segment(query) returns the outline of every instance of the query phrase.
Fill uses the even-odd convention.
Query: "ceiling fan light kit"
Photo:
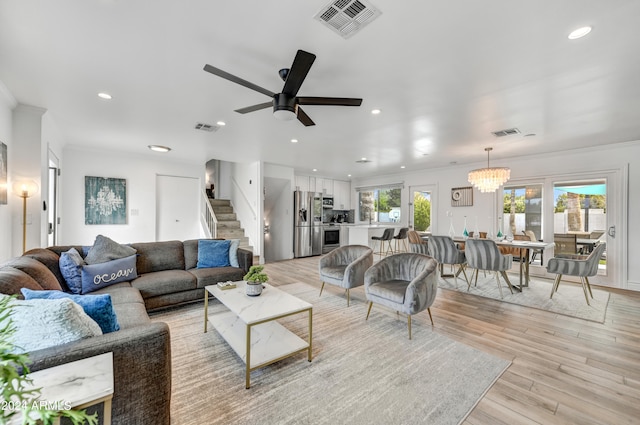
[[[275,93],[254,84],[208,64],[204,66],[205,71],[273,98],[271,102],[265,102],[236,110],[236,112],[243,114],[267,108],[272,106],[274,118],[281,120],[289,120],[298,119],[304,126],[312,126],[316,124],[298,105],[350,106],[360,106],[363,99],[353,98],[315,97],[298,97],[297,94],[317,56],[299,49],[291,67],[280,69],[278,73],[285,83],[281,93]]]
[[[509,180],[510,176],[510,169],[506,167],[489,167],[489,154],[492,149],[493,148],[489,147],[484,149],[487,153],[487,167],[470,171],[468,175],[468,181],[476,187],[477,187],[480,192],[487,193],[495,192],[498,188]]]

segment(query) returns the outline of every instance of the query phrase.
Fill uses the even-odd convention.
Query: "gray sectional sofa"
[[[147,312],[153,310],[186,302],[204,299],[205,286],[228,280],[241,280],[253,263],[253,254],[249,251],[238,249],[238,267],[196,268],[198,257],[198,240],[130,244],[137,250],[136,266],[138,277],[130,281],[118,283],[98,290],[95,294],[106,293],[111,295],[113,305],[120,326],[120,330],[29,353],[31,371],[36,371],[77,360],[113,351],[115,384],[112,405],[112,421],[114,425],[146,424],[153,425],[170,424],[171,369],[170,335],[168,326],[163,323],[152,323]],[[55,247],[33,249],[0,265],[0,293],[20,295],[20,288],[69,290],[59,267],[60,253],[70,250],[71,246],[53,246]],[[82,246],[74,246],[78,252],[82,252]]]

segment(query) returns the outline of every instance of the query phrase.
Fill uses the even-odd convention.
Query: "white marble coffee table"
[[[306,350],[308,354],[308,361],[312,362],[312,305],[266,283],[260,296],[253,297],[245,295],[245,281],[235,282],[237,288],[221,290],[217,285],[206,286],[204,305],[204,332],[207,332],[207,325],[209,321],[233,349],[246,365],[246,389],[250,388],[250,372]],[[282,317],[308,312],[308,342],[301,338],[276,321]],[[208,314],[209,292],[229,309],[220,313]]]

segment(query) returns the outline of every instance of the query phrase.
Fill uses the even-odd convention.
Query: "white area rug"
[[[466,270],[472,285],[468,293],[505,302],[539,309],[596,322],[604,323],[609,297],[609,292],[597,289],[592,285],[593,298],[589,300],[591,305],[587,305],[583,290],[581,285],[564,281],[561,281],[558,291],[554,295],[550,300],[551,289],[553,284],[552,280],[531,277],[529,287],[524,287],[522,293],[515,291],[512,295],[501,277],[500,278],[504,298],[501,298],[495,278],[495,273],[486,272],[486,278],[481,270],[475,287],[471,277],[472,270]],[[467,292],[467,284],[462,274],[458,276],[457,283],[454,278],[439,278],[439,288]],[[518,275],[507,273],[512,284],[517,285],[519,281]]]
[[[438,334],[432,327],[426,311],[412,317],[413,340],[408,340],[406,319],[375,305],[367,322],[365,304],[354,302],[348,309],[344,298],[326,290],[319,299],[319,289],[301,282],[278,287],[313,304],[313,362],[307,362],[305,353],[252,372],[250,389],[244,389],[244,365],[215,330],[203,333],[203,304],[178,308],[152,316],[152,321],[166,321],[171,329],[173,367],[172,398],[172,425],[196,424],[296,424],[459,424],[511,363]],[[307,315],[288,317],[281,322],[302,337],[306,337]],[[224,308],[214,299],[209,306],[214,310]]]

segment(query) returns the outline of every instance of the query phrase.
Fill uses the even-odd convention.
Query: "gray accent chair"
[[[320,259],[319,268],[320,280],[323,282],[320,290],[320,297],[326,282],[346,289],[347,303],[348,307],[350,304],[350,289],[364,284],[364,276],[365,272],[373,263],[373,250],[367,246],[359,245],[348,245],[331,251]]]
[[[548,273],[557,273],[552,289],[550,299],[552,298],[554,293],[557,292],[562,276],[567,275],[580,277],[587,304],[590,305],[588,294],[593,298],[588,277],[593,276],[597,274],[599,261],[606,247],[606,243],[599,243],[588,256],[573,255],[561,256],[556,256],[548,261],[547,269]]]
[[[470,282],[465,271],[465,267],[467,262],[465,252],[459,249],[458,248],[451,237],[447,236],[437,236],[433,235],[429,237],[428,246],[429,254],[440,263],[440,271],[441,277],[453,277],[457,280],[458,275],[462,272],[468,285],[468,290],[470,287]],[[443,271],[443,264],[456,265],[460,266],[454,274],[445,275]]]
[[[465,247],[465,253],[468,266],[472,268],[476,269],[476,275],[475,282],[477,285],[477,278],[478,270],[495,271],[496,280],[501,298],[503,296],[499,278],[500,273],[506,282],[508,288],[513,294],[512,286],[505,271],[510,269],[512,265],[513,259],[512,255],[503,255],[494,241],[485,239],[467,239]]]
[[[409,339],[411,339],[411,315],[427,310],[432,324],[433,322],[430,307],[433,303],[437,292],[437,261],[431,257],[425,255],[413,253],[400,253],[383,258],[365,272],[365,293],[369,304],[366,319],[367,321],[374,303],[389,307],[400,313],[408,314],[408,323]]]
[[[410,252],[422,254],[429,255],[428,249],[428,245],[427,241],[423,240],[418,233],[414,230],[410,230],[407,236],[408,236]]]

